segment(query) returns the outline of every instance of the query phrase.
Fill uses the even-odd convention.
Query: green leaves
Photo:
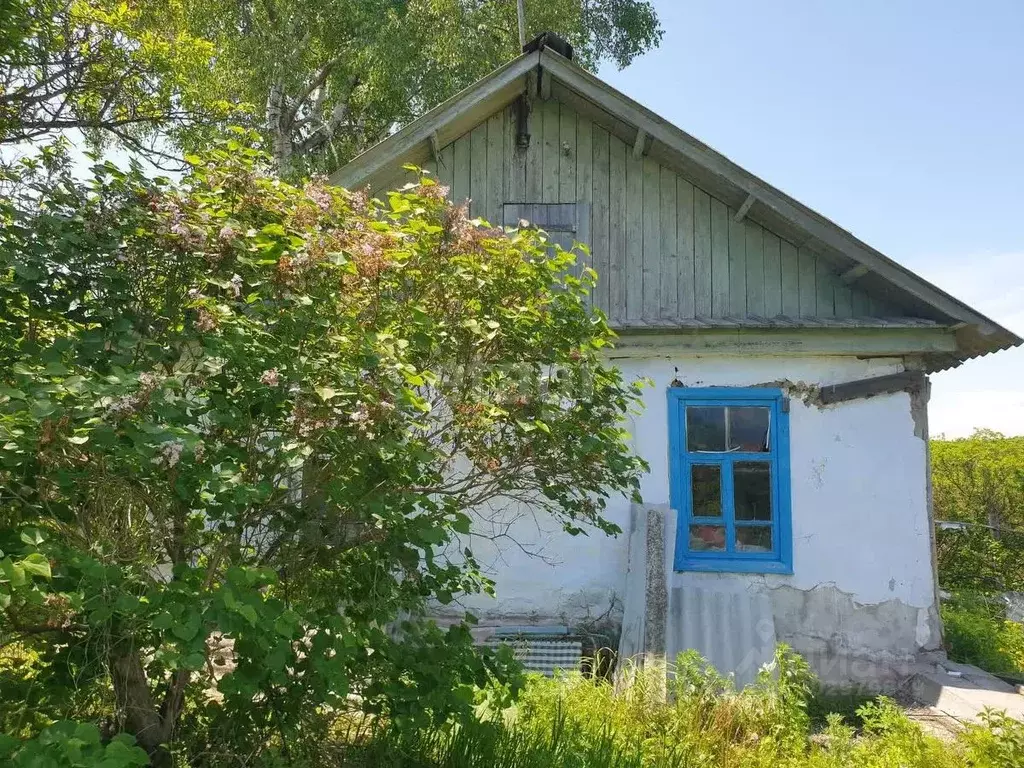
[[[589,273],[569,283],[562,278],[578,253],[556,253],[534,232],[506,236],[468,221],[427,183],[395,192],[388,207],[314,181],[299,189],[265,174],[242,133],[205,155],[180,185],[101,166],[91,186],[33,178],[38,194],[16,216],[18,227],[0,227],[0,253],[22,253],[39,275],[31,280],[8,268],[0,284],[0,610],[9,626],[46,626],[47,632],[30,638],[46,657],[23,706],[53,721],[73,711],[64,682],[92,672],[79,695],[104,716],[129,695],[126,677],[106,675],[129,664],[151,692],[177,679],[187,705],[210,734],[307,733],[314,714],[347,706],[353,689],[365,710],[424,725],[472,713],[466,687],[514,677],[513,664],[478,652],[461,623],[445,632],[421,620],[399,621],[495,588],[460,538],[476,534],[482,512],[499,525],[511,499],[573,531],[616,530],[602,515],[609,495],[635,493],[644,464],[630,452],[621,419],[639,403],[638,389],[602,363],[595,350],[612,338],[603,318],[588,311]],[[266,753],[274,744],[220,744],[226,753]],[[176,737],[181,709],[156,712]]]
[[[48,579],[52,577],[49,560],[43,555],[38,553],[31,553],[18,563],[27,575],[38,576]]]
[[[102,744],[99,730],[94,724],[63,721],[47,726],[37,737],[23,741],[0,735],[0,758],[4,758],[13,766],[51,766],[55,768],[125,768],[150,765],[150,760],[146,752],[135,744],[135,740],[131,735],[122,733],[115,736],[106,744]]]

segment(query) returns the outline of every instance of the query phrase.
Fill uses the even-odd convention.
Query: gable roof
[[[956,352],[933,357],[928,366],[932,371],[956,365],[969,358],[1022,344],[1023,339],[870,246],[825,217],[751,173],[551,49],[543,47],[517,57],[353,159],[332,175],[331,182],[347,187],[369,186],[375,189],[393,178],[395,168],[405,163],[425,164],[436,151],[528,92],[561,100],[653,159],[683,175],[731,207],[797,245],[811,249],[823,257],[845,283],[885,297],[909,315],[948,328],[956,337]]]

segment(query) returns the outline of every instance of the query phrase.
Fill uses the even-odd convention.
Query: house
[[[472,215],[512,227],[525,218],[562,243],[586,242],[600,280],[592,299],[621,337],[609,357],[630,377],[647,377],[646,410],[629,424],[636,450],[650,463],[639,506],[624,501],[607,513],[625,534],[572,538],[531,520],[514,523],[518,545],[474,544],[478,559],[493,566],[499,598],[469,602],[486,627],[566,625],[575,633],[596,635],[628,654],[674,654],[693,647],[743,682],[782,640],[804,654],[825,679],[891,686],[917,662],[940,649],[928,451],[928,375],[1021,343],[1021,339],[575,65],[566,44],[546,34],[525,47],[523,54],[355,158],[333,176],[334,183],[381,192],[408,182],[407,162],[434,172],[458,203],[468,199]]]

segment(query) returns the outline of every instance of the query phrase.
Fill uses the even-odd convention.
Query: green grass
[[[959,595],[942,606],[942,616],[949,657],[956,661],[973,664],[994,674],[1020,678],[1024,676],[1024,625],[1006,620],[1000,605],[984,598]]]
[[[554,680],[533,677],[514,708],[500,713],[482,709],[480,719],[457,727],[415,732],[384,728],[358,750],[345,750],[340,766],[411,768],[776,768],[1019,768],[1024,765],[1024,724],[993,715],[988,725],[971,728],[950,744],[927,735],[891,700],[880,698],[864,701],[863,692],[822,693],[801,657],[781,648],[771,668],[766,669],[755,684],[739,692],[695,655],[681,655],[668,689],[657,671],[632,669],[618,685],[573,674]],[[826,709],[831,700],[841,712],[818,716],[814,711]],[[816,734],[814,720],[825,724]]]

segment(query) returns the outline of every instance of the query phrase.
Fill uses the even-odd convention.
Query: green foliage
[[[1024,723],[998,711],[987,710],[981,715],[983,725],[968,728],[963,738],[968,747],[973,763],[981,768],[999,768],[1024,765]]]
[[[161,2],[120,2],[116,0],[13,0],[10,16],[4,11],[4,31],[0,41],[0,145],[43,138],[71,129],[81,129],[96,147],[113,140],[158,158],[164,153],[149,142],[159,136],[182,140],[198,126],[214,123],[226,116],[230,106],[218,100],[204,85],[210,74],[209,63],[215,52],[211,44],[188,33],[178,6]]]
[[[431,179],[390,195],[386,204],[313,181],[298,189],[266,175],[264,158],[239,134],[193,164],[192,173],[180,185],[100,163],[87,186],[70,179],[60,150],[49,150],[20,168],[18,194],[0,206],[0,643],[15,642],[36,657],[24,707],[39,722],[88,719],[136,736],[157,765],[199,754],[216,764],[232,754],[312,760],[338,715],[356,709],[418,728],[471,715],[476,686],[513,693],[519,682],[512,655],[474,649],[467,619],[444,630],[420,618],[431,600],[447,604],[462,594],[492,590],[467,545],[477,509],[524,503],[559,520],[569,533],[618,530],[601,516],[610,494],[635,494],[644,463],[630,453],[621,419],[639,403],[639,389],[601,361],[612,336],[603,318],[585,306],[595,273],[572,274],[576,256],[550,246],[539,233],[494,231],[447,204]],[[0,725],[18,736],[31,735],[32,724],[19,716]]]
[[[515,1],[465,2],[461,0],[278,0],[260,3],[239,3],[234,0],[184,0],[188,32],[214,43],[217,51],[207,80],[210,93],[225,101],[257,105],[252,125],[260,129],[280,168],[294,172],[309,169],[332,170],[389,134],[395,124],[405,124],[520,54]],[[529,36],[547,30],[558,32],[574,43],[579,61],[592,67],[607,59],[622,67],[660,41],[661,31],[653,6],[645,0],[526,0]]]
[[[1012,529],[1024,529],[1024,437],[1006,437],[990,430],[977,430],[971,437],[952,440],[933,440],[930,445],[932,464],[935,519],[968,522]]]
[[[1024,677],[1024,625],[1007,620],[1002,605],[993,598],[958,595],[952,600],[944,604],[941,611],[945,634],[945,640],[950,657],[954,660],[975,665],[995,674]]]
[[[843,723],[859,729],[863,727],[863,723],[858,713],[863,705],[875,699],[877,694],[869,689],[859,686],[828,686],[817,682],[810,687],[810,695],[807,702],[807,710],[812,728],[821,730],[827,725],[829,717],[838,715]]]
[[[1024,591],[1024,533],[1015,531],[1003,531],[998,534],[984,526],[970,526],[963,529],[944,529],[940,527],[936,532],[936,545],[940,586],[947,591],[997,596],[1009,591]]]
[[[272,0],[256,3],[231,0],[140,0],[129,4],[113,0],[8,0],[0,15],[6,21],[0,34],[0,144],[50,136],[72,129],[83,129],[96,146],[115,140],[155,160],[179,160],[177,150],[200,151],[223,129],[225,119],[247,122],[262,133],[279,169],[294,175],[313,169],[331,170],[427,110],[519,54],[516,2],[444,0]],[[606,60],[624,68],[634,57],[657,45],[662,33],[652,5],[645,0],[540,0],[526,2],[531,35],[550,29],[570,39],[582,64],[594,67]]]
[[[517,707],[502,713],[491,711],[456,728],[426,732],[384,727],[377,730],[362,750],[348,753],[344,766],[393,766],[397,768],[513,768],[539,766],[554,768],[775,768],[1015,768],[1021,764],[1024,724],[993,713],[984,725],[969,727],[956,741],[947,743],[923,733],[892,700],[881,698],[863,702],[855,716],[863,727],[859,734],[837,714],[828,715],[824,729],[811,738],[806,712],[810,691],[818,687],[799,658],[781,648],[771,671],[765,670],[755,685],[739,693],[695,654],[679,657],[671,698],[665,700],[664,681],[655,670],[633,671],[627,683],[617,685],[572,674],[559,681],[531,677]]]
[[[63,721],[44,728],[37,737],[22,742],[0,733],[0,757],[15,768],[41,766],[57,768],[126,768],[149,765],[149,755],[135,744],[134,738],[126,734],[119,734],[103,742],[99,729],[92,724]]]

